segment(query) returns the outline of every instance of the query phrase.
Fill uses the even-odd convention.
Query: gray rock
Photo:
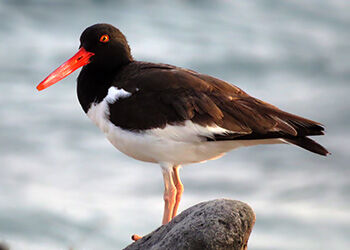
[[[239,201],[224,199],[218,199],[216,200],[200,203],[184,211],[167,224],[160,227],[154,231],[128,246],[124,250],[146,249],[157,250],[155,249],[180,250],[197,250],[213,249],[218,250],[224,249],[243,250],[247,248],[247,242],[255,222],[255,215],[252,209],[246,204]]]
[[[4,242],[0,242],[0,250],[9,250],[9,249],[8,245]]]

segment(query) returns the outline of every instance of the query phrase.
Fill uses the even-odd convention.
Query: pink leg
[[[177,190],[176,195],[175,203],[172,216],[173,219],[176,216],[177,212],[184,188],[180,178],[179,171],[180,167],[179,165],[173,167],[173,181]]]
[[[164,203],[165,201],[164,209],[164,213],[162,223],[163,225],[169,223],[176,214],[183,190],[183,186],[179,177],[179,166],[173,166],[169,164],[161,164],[163,176],[164,186],[165,187],[164,194]],[[134,234],[131,238],[136,241],[142,238],[141,236]],[[179,192],[179,194],[176,193]]]
[[[164,184],[165,189],[164,192],[164,201],[165,203],[164,208],[164,212],[162,224],[166,224],[172,219],[173,211],[175,203],[176,195],[176,188],[172,177],[173,173],[173,169],[171,165],[165,164],[167,165],[163,164],[161,166],[162,168]]]
[[[162,223],[163,225],[168,223],[173,217],[173,212],[175,204],[177,200],[177,186],[175,186],[174,181],[175,180],[179,180],[179,178],[174,176],[178,176],[178,167],[172,167],[172,165],[168,164],[161,164],[163,176],[164,186],[165,187],[164,194],[164,213]],[[142,238],[141,236],[135,234],[131,236],[132,240],[136,241]]]

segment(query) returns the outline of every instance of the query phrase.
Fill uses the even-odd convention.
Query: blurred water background
[[[350,250],[350,169],[349,164],[350,126],[350,2],[346,0],[308,1],[277,0],[229,1],[159,1],[83,1],[9,0],[0,2],[0,238],[14,249],[120,249],[131,243],[130,236],[135,233],[143,235],[160,226],[163,208],[163,182],[159,166],[136,161],[115,150],[85,115],[77,101],[75,80],[78,71],[63,81],[40,93],[34,87],[53,70],[77,51],[81,32],[88,26],[100,22],[107,22],[119,27],[129,40],[134,57],[139,60],[167,63],[189,68],[218,77],[237,85],[250,94],[286,110],[326,124],[327,136],[316,138],[334,154],[325,158],[288,145],[264,146],[238,149],[218,160],[184,167],[181,173],[185,189],[180,211],[201,201],[223,197],[245,201],[255,209],[257,219],[249,244],[251,249],[259,250],[268,249],[329,249]]]

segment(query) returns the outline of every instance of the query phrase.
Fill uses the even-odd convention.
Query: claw
[[[143,237],[136,234],[135,234],[131,236],[131,239],[134,241],[136,241],[142,238]]]

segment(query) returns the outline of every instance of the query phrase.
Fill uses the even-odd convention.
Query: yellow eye
[[[106,35],[102,35],[100,38],[100,42],[101,42],[105,43],[109,41],[109,36],[105,34]]]

